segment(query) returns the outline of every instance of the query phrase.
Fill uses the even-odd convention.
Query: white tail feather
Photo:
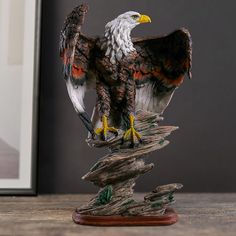
[[[84,103],[83,101],[86,89],[86,84],[80,85],[76,87],[75,88],[69,78],[66,82],[66,84],[69,96],[73,105],[75,109],[78,113],[83,113],[85,111],[84,108]]]

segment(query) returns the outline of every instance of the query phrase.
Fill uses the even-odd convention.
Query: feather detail
[[[110,58],[110,63],[114,64],[119,61],[130,53],[135,51],[130,34],[131,34],[131,30],[137,25],[130,26],[130,24],[128,24],[126,20],[122,20],[122,15],[111,21],[106,24],[104,38],[101,40],[105,42],[102,44],[102,48],[106,50],[105,55]],[[124,14],[128,14],[132,12],[128,12]]]
[[[83,68],[75,64],[74,63],[72,67],[72,71],[71,73],[73,78],[77,80],[78,79],[84,78],[85,76],[85,72]]]

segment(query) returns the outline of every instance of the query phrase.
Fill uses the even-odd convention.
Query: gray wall
[[[150,15],[152,19],[152,24],[139,26],[133,31],[133,36],[156,35],[164,34],[183,26],[190,30],[193,40],[193,80],[187,80],[177,91],[170,105],[164,115],[165,119],[162,124],[176,125],[180,127],[169,139],[172,143],[160,151],[152,154],[148,160],[156,164],[152,172],[141,177],[136,186],[136,191],[151,191],[156,185],[174,182],[180,182],[184,184],[184,191],[209,192],[236,191],[236,159],[235,150],[236,146],[234,134],[236,126],[235,122],[236,118],[235,102],[236,98],[235,88],[236,84],[235,73],[236,56],[235,29],[235,7],[234,1],[186,0],[151,0],[147,1],[139,0],[134,1],[114,0],[89,0],[90,10],[83,31],[89,35],[103,35],[104,25],[111,19],[128,10],[134,10]],[[58,45],[59,33],[65,17],[79,1],[75,0],[53,0],[49,1],[43,0],[42,33],[40,99],[39,155],[39,193],[60,193],[93,192],[97,190],[92,184],[82,181],[81,177],[104,152],[103,150],[91,149],[85,143],[86,133],[69,100],[61,72],[61,64],[58,54]],[[92,92],[85,99],[90,113],[96,96]]]

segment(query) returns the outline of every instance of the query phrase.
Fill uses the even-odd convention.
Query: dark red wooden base
[[[164,226],[173,224],[177,222],[178,220],[178,216],[176,212],[171,208],[167,208],[166,212],[164,215],[160,216],[122,216],[118,215],[108,216],[95,216],[79,214],[75,210],[72,216],[74,222],[78,224],[84,225],[103,226]]]

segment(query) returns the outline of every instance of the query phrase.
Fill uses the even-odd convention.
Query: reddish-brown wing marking
[[[80,33],[76,33],[75,38],[72,40],[77,41],[70,44],[68,44],[68,48],[62,48],[61,51],[60,55],[62,59],[63,63],[63,71],[65,78],[66,79],[70,79],[74,86],[75,85],[83,85],[83,84],[86,80],[90,79],[88,75],[88,71],[93,69],[89,68],[89,64],[91,64],[92,57],[91,56],[95,44],[94,40],[89,38],[85,36]],[[62,40],[68,40],[66,39],[62,38],[64,39]]]

